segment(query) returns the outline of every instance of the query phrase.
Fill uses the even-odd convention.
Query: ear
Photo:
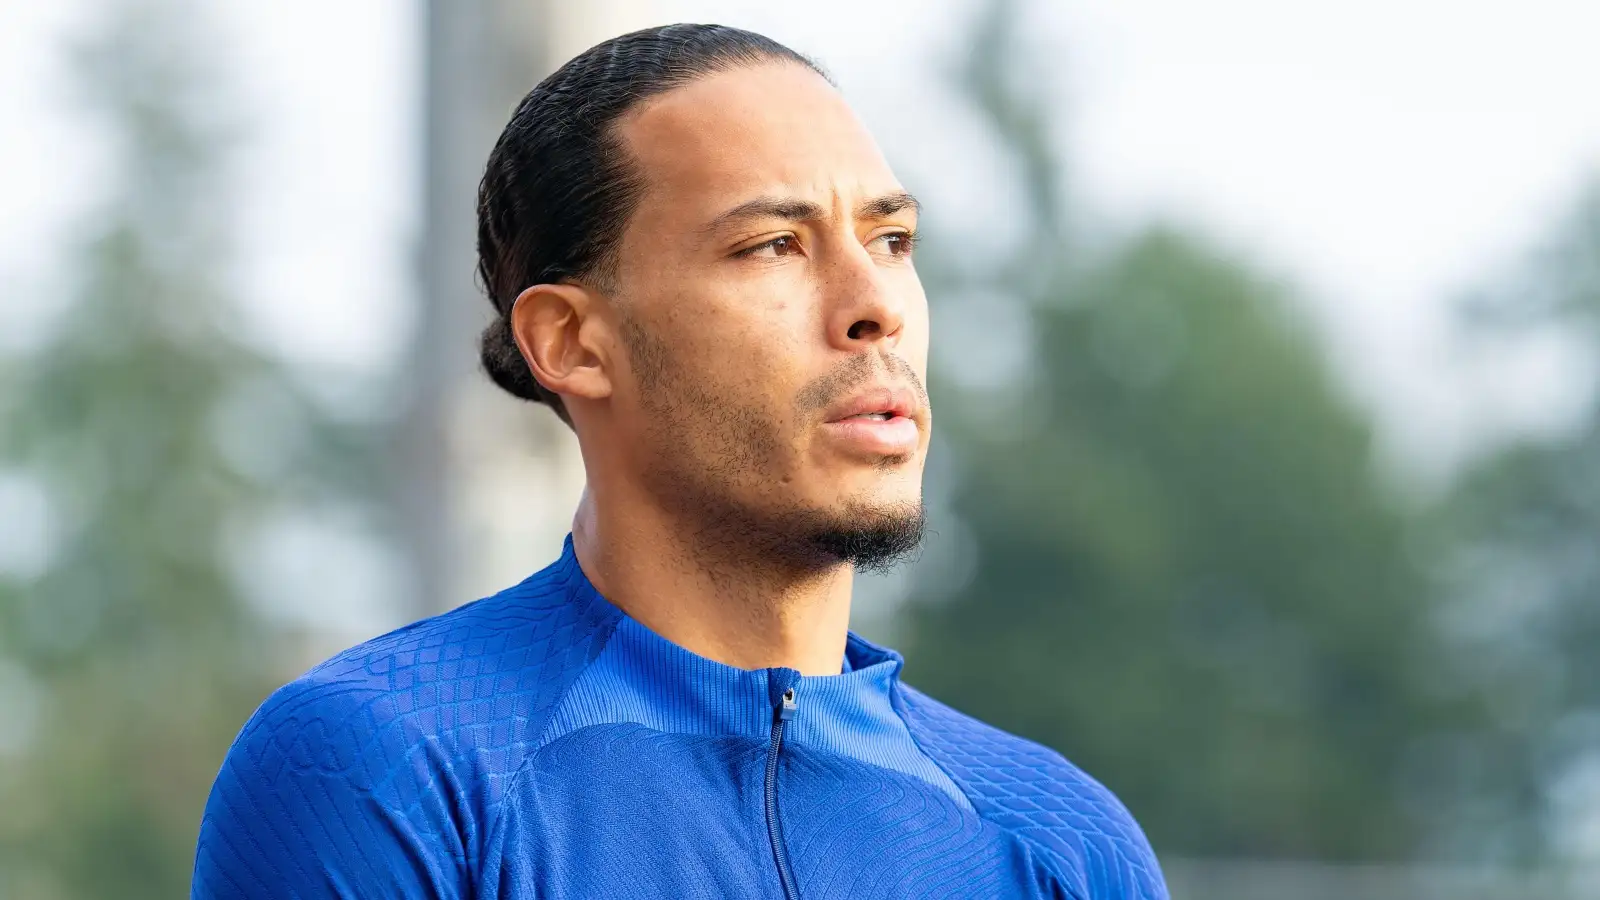
[[[517,344],[534,377],[541,385],[564,398],[602,399],[611,395],[612,387],[609,372],[609,330],[599,313],[598,298],[585,287],[569,284],[541,284],[527,288],[516,298],[510,316],[511,329]]]

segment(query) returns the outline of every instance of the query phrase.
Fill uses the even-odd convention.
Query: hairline
[[[622,238],[647,190],[645,168],[623,132],[624,128],[656,104],[677,91],[712,77],[737,71],[771,65],[799,67],[817,76],[837,91],[837,86],[829,75],[813,60],[790,50],[801,58],[797,59],[775,53],[754,59],[725,59],[691,74],[677,76],[668,80],[667,86],[636,101],[605,125],[601,131],[598,155],[625,185],[621,197],[619,222],[610,223],[615,239],[605,243],[587,271],[564,277],[561,281],[590,287],[605,294],[616,292]]]

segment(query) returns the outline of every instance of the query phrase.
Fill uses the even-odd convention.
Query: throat
[[[841,562],[823,569],[777,564],[756,554],[716,552],[725,547],[687,539],[693,530],[664,529],[654,534],[617,533],[609,521],[604,528],[583,529],[575,522],[573,541],[580,568],[603,597],[656,634],[696,654],[740,669],[793,668],[807,675],[838,674],[845,647],[852,596],[853,567]]]

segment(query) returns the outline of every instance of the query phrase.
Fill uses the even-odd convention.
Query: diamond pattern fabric
[[[977,722],[900,682],[901,656],[851,634],[839,675],[805,676],[788,669],[739,670],[698,656],[653,633],[600,596],[579,568],[569,539],[560,560],[512,589],[353,647],[274,693],[246,724],[221,768],[202,822],[192,892],[193,898],[475,898],[479,900],[610,897],[783,898],[775,853],[785,854],[801,898],[1053,897],[1074,900],[1166,900],[1159,867],[1139,828],[1111,793],[1054,752]],[[773,785],[782,847],[769,843],[765,775],[772,745],[773,691],[793,686],[796,708],[779,749]]]

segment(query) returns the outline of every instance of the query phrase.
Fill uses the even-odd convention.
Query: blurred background
[[[515,101],[555,65],[606,36],[670,20],[718,21],[759,30],[821,59],[927,208],[919,267],[935,308],[933,394],[940,421],[927,486],[934,536],[915,565],[859,584],[855,628],[908,654],[907,680],[966,711],[1057,748],[1119,792],[1149,832],[1178,898],[1600,898],[1600,132],[1600,7],[1590,2],[1046,0],[759,4],[703,0],[60,0],[5,0],[0,18],[0,898],[182,897],[204,798],[229,741],[268,691],[339,648],[518,581],[556,556],[583,478],[572,438],[548,411],[500,396],[475,369],[475,337],[490,309],[472,283],[474,186]]]

